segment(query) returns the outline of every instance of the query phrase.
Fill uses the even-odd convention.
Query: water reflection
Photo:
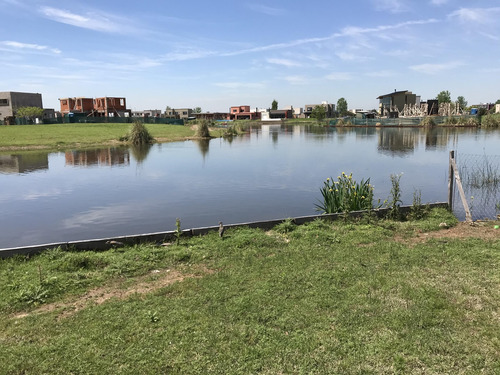
[[[198,147],[199,150],[204,159],[206,159],[205,158],[209,151],[209,147],[211,139],[199,139],[194,141]],[[228,136],[227,141],[231,143],[233,137],[229,137]]]
[[[68,166],[89,167],[94,166],[105,166],[130,165],[130,151],[137,153],[138,156],[144,160],[145,156],[142,156],[143,151],[138,151],[134,148],[126,148],[120,147],[118,148],[92,149],[93,150],[74,150],[65,152],[65,164]]]
[[[130,152],[134,158],[137,162],[139,164],[146,160],[147,157],[153,145],[149,144],[143,144],[141,145],[131,145],[130,148]]]
[[[38,152],[34,153],[13,154],[9,155],[0,155],[0,173],[11,174],[23,174],[33,172],[39,170],[46,170],[49,168],[48,157],[48,153],[44,152]]]

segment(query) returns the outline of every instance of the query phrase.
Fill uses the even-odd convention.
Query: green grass
[[[78,146],[82,147],[89,146],[109,144],[115,142],[128,134],[131,124],[117,124],[105,123],[85,124],[76,123],[70,124],[30,125],[0,126],[0,149],[44,148],[53,149]],[[180,140],[193,136],[195,132],[186,126],[157,124],[146,124],[146,128],[155,139],[159,141]]]
[[[152,374],[255,374],[393,374],[496,374],[500,372],[500,326],[497,321],[500,308],[500,241],[439,239],[412,243],[416,231],[439,230],[439,222],[455,223],[455,219],[444,210],[435,210],[424,220],[404,223],[372,220],[353,223],[316,221],[297,227],[289,222],[268,233],[255,229],[229,229],[222,241],[215,232],[203,237],[187,239],[166,248],[144,245],[101,252],[67,252],[55,250],[28,259],[20,257],[0,261],[0,353],[0,374],[64,374],[75,373]],[[184,273],[185,279],[144,294],[132,294],[125,298],[113,298],[102,304],[90,303],[76,311],[63,304],[51,311],[33,313],[39,308],[51,303],[71,300],[100,285],[112,285],[120,280],[122,289],[133,286],[140,275],[151,283],[167,271]],[[15,317],[19,312],[31,312],[27,317]]]

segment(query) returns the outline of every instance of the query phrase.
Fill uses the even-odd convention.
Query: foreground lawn
[[[30,125],[0,126],[0,149],[43,148],[53,148],[72,147],[77,146],[82,147],[94,145],[115,143],[119,142],[119,139],[127,134],[132,124],[94,123],[96,124],[74,123],[68,124]],[[156,124],[145,124],[151,135],[160,141],[179,140],[185,139],[194,135],[194,131],[187,126]]]
[[[286,222],[269,232],[245,228],[228,230],[223,241],[214,233],[167,246],[142,245],[101,252],[67,252],[55,250],[30,258],[20,257],[0,261],[0,353],[0,374],[254,374],[391,374],[500,374],[500,235],[489,239],[446,237],[446,230],[439,231],[439,223],[455,224],[455,220],[445,210],[434,210],[426,220],[402,223],[381,221],[351,223],[318,221],[298,227]]]

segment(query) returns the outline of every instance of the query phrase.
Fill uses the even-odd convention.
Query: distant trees
[[[27,106],[23,106],[25,107],[21,107],[17,108],[16,113],[16,117],[22,117],[34,122],[36,118],[42,118],[43,116],[44,110],[43,108]]]
[[[458,96],[457,99],[456,103],[458,104],[460,110],[465,110],[467,107],[468,102],[467,102],[463,96]]]
[[[318,105],[313,108],[313,109],[310,116],[311,118],[315,118],[318,122],[320,122],[325,119],[326,115],[326,108],[322,105]]]
[[[273,110],[277,110],[278,108],[278,102],[274,99],[272,103],[271,108]]]
[[[436,99],[438,100],[438,104],[447,103],[451,103],[451,95],[449,91],[442,91],[437,95]]]
[[[347,114],[348,110],[348,104],[344,97],[338,99],[337,104],[337,112],[338,112],[340,116],[344,116]]]
[[[202,111],[201,107],[195,107],[193,110],[193,112],[198,114],[201,113],[202,113]]]

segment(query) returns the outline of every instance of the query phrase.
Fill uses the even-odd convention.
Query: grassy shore
[[[143,245],[100,252],[69,252],[53,250],[31,258],[19,257],[0,261],[0,332],[0,374],[161,374],[285,374],[443,374],[498,374],[500,370],[500,272],[500,238],[453,238],[438,226],[442,221],[452,226],[457,222],[446,210],[434,210],[424,220],[404,222],[369,220],[354,223],[317,221],[297,227],[290,223],[281,224],[269,232],[245,228],[229,230],[222,240],[214,233],[181,241],[169,246]],[[492,225],[486,231],[495,231]]]
[[[120,143],[120,138],[124,137],[130,130],[131,124],[107,123],[84,124],[84,123],[68,124],[32,125],[0,126],[0,150],[39,149],[58,149],[70,147],[84,147],[102,145],[116,144]],[[156,124],[146,124],[147,129],[158,142],[175,141],[186,139],[194,136],[194,130],[187,126]]]

